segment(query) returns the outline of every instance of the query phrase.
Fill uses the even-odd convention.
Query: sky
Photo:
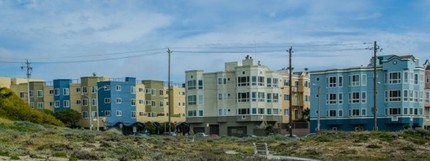
[[[375,41],[382,50],[378,51],[378,55],[413,55],[423,63],[429,58],[430,40],[430,0],[362,0],[356,1],[334,0],[180,0],[6,0],[0,0],[0,77],[26,77],[26,71],[21,69],[27,59],[31,62],[32,78],[50,81],[54,79],[76,79],[94,74],[114,78],[135,77],[139,80],[153,79],[160,80],[168,80],[168,48],[171,52],[171,82],[183,83],[186,70],[203,70],[207,72],[223,71],[225,62],[241,61],[247,54],[274,71],[289,66],[288,48],[292,48],[292,64],[294,71],[315,70],[354,67],[368,64],[373,54],[372,46]]]

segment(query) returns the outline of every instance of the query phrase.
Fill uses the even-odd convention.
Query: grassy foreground
[[[15,121],[0,118],[0,160],[57,160],[61,161],[88,160],[118,160],[122,161],[133,160],[167,160],[178,161],[187,160],[196,161],[217,160],[222,161],[227,160],[266,160],[262,158],[253,158],[254,148],[252,143],[257,142],[268,143],[270,152],[275,155],[297,156],[325,160],[430,160],[430,132],[423,130],[419,130],[400,132],[355,132],[351,133],[339,132],[324,132],[316,136],[303,138],[299,140],[292,140],[282,136],[249,138],[241,138],[229,137],[197,139],[193,142],[187,141],[185,137],[164,137],[160,136],[146,137],[125,136],[109,131],[101,132],[72,129],[50,125],[41,125],[29,122]],[[226,154],[225,151],[234,151],[239,154]]]

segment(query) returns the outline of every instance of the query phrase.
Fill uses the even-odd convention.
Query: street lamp
[[[317,96],[316,94],[317,100],[317,112],[316,110],[317,114],[317,132],[320,132],[320,86],[318,83],[317,88]],[[317,84],[312,84],[315,85]]]

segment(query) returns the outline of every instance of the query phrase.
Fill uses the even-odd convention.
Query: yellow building
[[[178,85],[171,85],[171,100],[172,101],[168,101],[168,87],[164,85],[164,82],[159,80],[143,80],[142,83],[143,85],[138,88],[136,95],[138,102],[136,108],[136,113],[138,114],[136,122],[159,122],[161,123],[168,122],[169,118],[169,103],[171,102],[171,108],[172,114],[170,118],[171,122],[181,122],[185,121],[185,89]]]

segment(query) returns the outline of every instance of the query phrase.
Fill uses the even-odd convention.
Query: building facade
[[[425,128],[430,130],[430,62],[428,59],[424,64],[425,72],[425,76],[424,97],[424,126]]]
[[[326,70],[312,71],[310,76],[312,84],[311,93],[311,132],[316,132],[318,125],[321,130],[341,130],[345,131],[362,130],[372,130],[374,127],[374,114],[372,110],[375,100],[377,112],[376,114],[377,128],[380,130],[401,130],[408,127],[423,127],[423,120],[424,68],[415,57],[410,55],[403,56],[391,55],[377,56],[376,71],[377,90],[374,90],[373,71],[373,58],[368,66],[351,68]],[[373,99],[376,92],[376,100]]]
[[[194,133],[201,132],[224,136],[239,136],[252,134],[261,135],[265,135],[266,129],[269,126],[279,129],[285,129],[285,123],[288,123],[288,112],[289,108],[285,102],[289,102],[289,93],[285,93],[285,88],[288,88],[289,83],[284,83],[287,81],[284,72],[271,71],[267,66],[264,66],[257,62],[248,55],[242,62],[229,62],[225,63],[225,70],[220,72],[210,73],[205,73],[201,70],[191,70],[185,72],[186,104],[187,123],[191,124],[191,129]]]
[[[168,87],[164,81],[156,80],[142,80],[143,88],[139,88],[140,91],[144,91],[143,96],[137,98],[143,98],[139,100],[139,108],[137,108],[138,118],[137,117],[138,122],[148,122],[146,121],[164,123],[169,121],[169,103],[171,103],[171,112],[170,121],[174,123],[175,122],[185,122],[185,90],[182,86],[171,84],[171,90],[170,94],[172,99],[169,102],[169,96]]]

